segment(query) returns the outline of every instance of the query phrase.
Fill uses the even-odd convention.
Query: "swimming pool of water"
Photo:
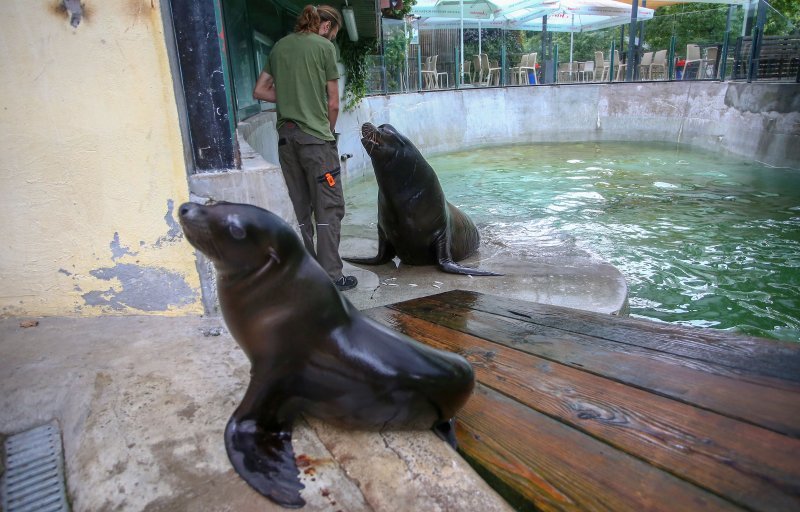
[[[478,225],[485,241],[525,252],[543,247],[575,247],[593,253],[617,267],[628,281],[631,315],[681,324],[732,330],[745,334],[800,341],[800,172],[770,167],[675,144],[602,142],[520,145],[472,150],[428,158],[438,175],[449,201],[468,213]],[[375,216],[376,201],[374,176],[351,183],[346,190],[349,218]]]

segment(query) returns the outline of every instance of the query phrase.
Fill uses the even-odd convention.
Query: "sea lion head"
[[[264,272],[286,259],[287,253],[296,251],[300,244],[291,230],[276,214],[252,205],[221,202],[209,205],[187,202],[179,207],[179,220],[188,242],[211,260],[219,272],[233,272],[240,273],[256,270]]]
[[[397,158],[405,151],[412,151],[416,152],[416,149],[409,139],[402,135],[391,124],[386,124],[376,127],[370,123],[363,123],[361,130],[362,137],[361,140],[362,144],[373,162],[385,163]]]

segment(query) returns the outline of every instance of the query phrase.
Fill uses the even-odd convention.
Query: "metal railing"
[[[676,6],[661,16],[658,9],[653,19],[595,31],[570,34],[515,31],[496,28],[464,30],[463,59],[461,53],[461,33],[459,29],[427,29],[416,21],[382,20],[382,54],[373,56],[370,93],[379,94],[461,88],[595,83],[602,82],[720,80],[800,82],[800,32],[764,0],[753,0],[746,6],[708,4],[705,8]],[[521,72],[523,56],[536,55],[535,71]]]

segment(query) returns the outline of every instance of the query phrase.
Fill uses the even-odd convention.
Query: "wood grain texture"
[[[455,290],[430,296],[425,299],[483,311],[496,315],[519,319],[539,325],[613,341],[640,346],[684,357],[744,370],[749,373],[775,377],[800,383],[800,344],[732,334],[725,331],[696,328],[690,328],[657,322],[603,314],[550,305],[535,303],[506,297],[492,296],[464,290]],[[632,340],[630,336],[631,331],[647,335]]]
[[[378,321],[433,347],[458,353],[469,359],[475,369],[478,382],[503,394],[525,406],[547,415],[666,471],[753,510],[800,510],[800,441],[739,421],[608,379],[601,376],[539,357],[388,308],[377,308],[365,312]],[[449,321],[456,317],[448,310],[441,315]],[[503,483],[513,488],[514,480]]]
[[[479,384],[475,392],[458,417],[457,438],[467,459],[479,466],[479,472],[489,472],[513,487],[519,495],[540,510],[551,511],[573,510],[622,512],[637,511],[742,510],[729,502],[694,486],[541,414]]]
[[[616,342],[605,338],[598,338],[575,331],[567,331],[479,310],[466,305],[459,306],[428,297],[388,306],[393,309],[441,325],[450,329],[476,336],[563,364],[587,371],[636,387],[794,437],[800,437],[800,423],[797,418],[800,407],[800,384],[702,360],[644,347],[637,344]],[[649,331],[638,331],[631,325],[626,333],[630,340],[649,337]],[[594,327],[587,324],[587,330]]]

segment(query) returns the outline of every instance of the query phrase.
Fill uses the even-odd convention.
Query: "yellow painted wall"
[[[84,0],[84,16],[74,29],[59,0],[4,0],[0,25],[0,246],[0,316],[202,313],[199,281],[193,251],[180,234],[173,211],[188,198],[187,179],[159,0]]]

